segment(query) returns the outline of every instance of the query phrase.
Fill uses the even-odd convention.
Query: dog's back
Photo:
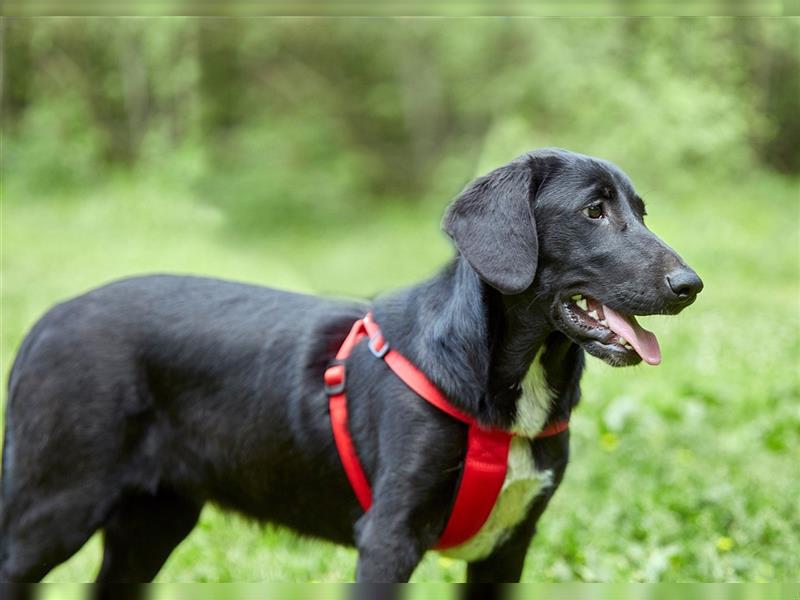
[[[297,447],[294,435],[314,435],[316,411],[320,436],[329,436],[324,394],[309,388],[309,382],[319,383],[326,365],[317,358],[330,355],[348,324],[363,313],[363,305],[320,298],[220,280],[162,275],[118,281],[54,307],[37,323],[22,344],[9,381],[2,479],[2,495],[0,573],[33,581],[81,545],[98,527],[103,526],[129,493],[168,496],[161,504],[176,506],[167,512],[192,526],[206,497],[261,517],[277,516],[258,514],[274,494],[275,485],[290,486],[291,480],[274,481],[282,461],[300,478],[316,457],[288,456],[286,449]],[[259,472],[251,490],[241,485],[240,476],[244,470]],[[48,546],[44,561],[27,561]],[[61,523],[63,534],[40,525]]]

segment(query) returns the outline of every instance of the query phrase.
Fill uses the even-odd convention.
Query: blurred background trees
[[[800,173],[800,113],[797,109],[800,30],[797,19],[632,19],[568,19],[414,20],[388,19],[6,19],[3,25],[5,75],[2,90],[7,171],[31,183],[37,192],[27,198],[46,198],[48,189],[90,185],[114,172],[155,173],[186,183],[203,199],[221,207],[243,230],[268,220],[348,218],[367,207],[388,202],[417,203],[435,196],[441,203],[479,170],[529,148],[553,143],[657,171],[689,168],[740,173],[742,168],[761,168],[787,174]]]

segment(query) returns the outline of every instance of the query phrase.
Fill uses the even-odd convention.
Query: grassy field
[[[648,224],[683,255],[703,277],[706,287],[696,304],[679,317],[642,319],[660,337],[664,358],[662,366],[615,370],[591,359],[583,384],[584,398],[572,422],[573,461],[531,547],[524,572],[524,581],[795,581],[800,573],[800,402],[798,384],[800,309],[798,261],[798,182],[765,175],[734,181],[729,176],[688,175],[667,181],[636,181],[648,201]],[[2,366],[6,374],[23,335],[49,306],[60,300],[118,277],[147,272],[199,273],[318,293],[362,296],[416,281],[436,270],[452,252],[437,227],[445,201],[404,208],[390,207],[329,228],[259,226],[260,236],[239,236],[218,207],[198,202],[190,193],[147,178],[113,180],[88,192],[51,195],[47,201],[33,201],[21,182],[7,181],[3,213]],[[208,506],[193,534],[178,548],[160,574],[158,581],[344,581],[353,576],[356,552],[298,536],[277,527],[256,525]],[[97,535],[73,559],[50,574],[48,581],[91,581],[99,565],[101,541]],[[414,581],[463,581],[465,564],[429,553],[414,575]]]

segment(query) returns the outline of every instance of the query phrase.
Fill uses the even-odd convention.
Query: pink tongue
[[[661,355],[659,345],[656,336],[651,332],[641,327],[637,322],[634,316],[623,316],[607,306],[603,305],[603,313],[610,329],[617,334],[629,342],[644,361],[651,365],[658,365],[661,361]]]

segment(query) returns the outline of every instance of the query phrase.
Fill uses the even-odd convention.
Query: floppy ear
[[[519,294],[532,284],[536,271],[538,251],[538,242],[532,207],[532,170],[528,162],[517,160],[472,182],[450,205],[445,214],[442,225],[444,230],[454,241],[459,251],[484,281],[504,294]]]

